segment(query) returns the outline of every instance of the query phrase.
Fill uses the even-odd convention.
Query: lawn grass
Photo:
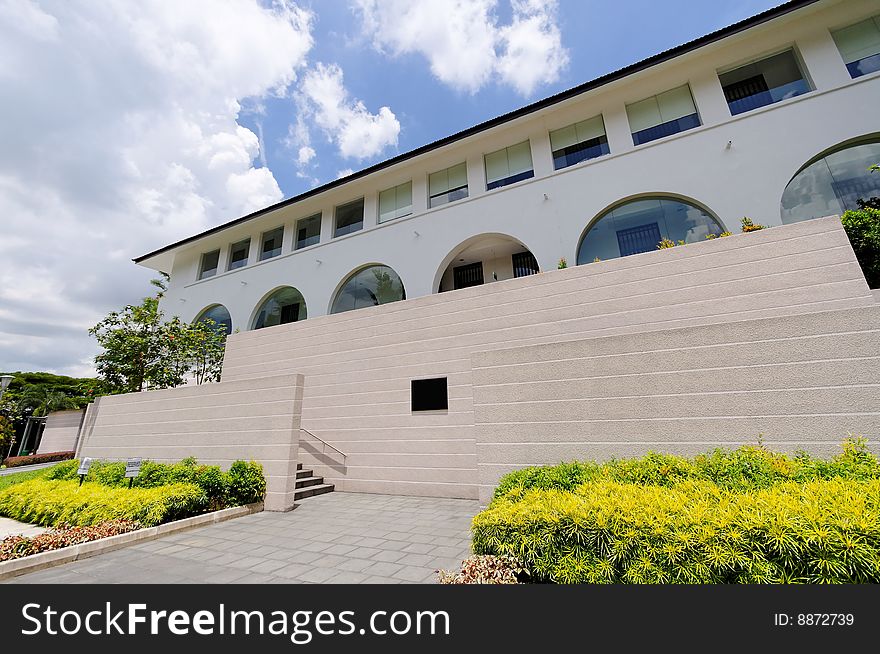
[[[0,476],[0,490],[12,485],[15,484],[33,479],[44,478],[55,466],[50,466],[42,469],[26,471]]]

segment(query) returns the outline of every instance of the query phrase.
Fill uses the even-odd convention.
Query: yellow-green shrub
[[[72,526],[96,525],[105,521],[122,519],[136,521],[145,526],[151,526],[201,513],[208,508],[208,499],[204,491],[194,484],[174,484],[152,488],[118,488],[87,482],[80,487],[76,481],[34,479],[0,490],[0,515],[25,522],[47,526],[67,525]]]
[[[726,489],[708,481],[683,481],[671,487],[619,483],[607,478],[582,484],[573,491],[520,488],[494,502],[473,520],[473,545],[475,554],[510,555],[521,561],[537,580],[575,583],[880,583],[880,480],[859,481],[839,479],[779,483],[769,488],[743,491]]]
[[[531,489],[548,489],[571,490],[586,482],[605,479],[625,483],[671,487],[686,480],[706,480],[731,490],[746,490],[770,487],[781,482],[791,481],[804,482],[823,479],[845,479],[864,480],[880,478],[880,462],[867,450],[867,441],[862,438],[849,438],[842,443],[842,453],[826,460],[799,453],[793,456],[775,452],[761,446],[743,446],[734,450],[719,448],[710,453],[689,458],[659,453],[650,453],[643,457],[633,459],[613,460],[601,464],[589,461],[564,463],[554,466],[528,467],[505,475],[499,482],[494,495],[497,500],[508,495],[513,491],[520,492]]]

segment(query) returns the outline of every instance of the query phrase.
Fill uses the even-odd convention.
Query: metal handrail
[[[314,438],[322,443],[324,447],[321,454],[326,453],[326,447],[329,447],[334,450],[343,457],[343,460],[345,460],[347,456],[346,454],[334,446],[305,428],[300,427],[301,431],[306,432]]]

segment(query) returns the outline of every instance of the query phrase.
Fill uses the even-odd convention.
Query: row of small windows
[[[653,251],[662,240],[690,243],[702,241],[725,231],[725,226],[704,209],[686,200],[669,197],[650,197],[623,202],[604,212],[589,224],[578,245],[577,263],[582,264]],[[843,144],[811,161],[798,172],[787,185],[782,198],[782,222],[789,223],[842,213],[859,207],[859,201],[877,200],[880,195],[880,175],[870,173],[870,166],[880,160],[880,140],[876,136]],[[372,265],[357,271],[348,277],[338,291],[331,306],[330,313],[338,313],[407,299],[403,281],[392,268],[382,265]],[[307,319],[306,303],[301,293],[293,287],[282,287],[270,294],[260,305],[254,316],[251,328],[256,329]],[[453,267],[453,288],[457,289],[484,284],[483,263],[477,262]],[[512,253],[513,278],[539,273],[538,264],[533,254],[526,249]],[[196,320],[211,319],[229,333],[233,330],[231,317],[223,305],[211,305]]]
[[[719,79],[730,113],[734,116],[807,93],[812,89],[794,49],[787,50],[720,73]],[[689,85],[687,84],[625,106],[634,146],[639,145],[701,126],[701,121]],[[599,116],[549,132],[554,168],[558,170],[610,153],[603,117]],[[876,16],[831,33],[852,78],[880,70],[880,16]],[[487,191],[535,177],[529,140],[484,155]],[[430,174],[428,180],[428,207],[432,208],[466,198],[469,194],[466,163],[462,163]],[[378,223],[383,223],[413,214],[412,182],[406,182],[379,193]],[[364,229],[364,198],[335,208],[333,237],[339,237]],[[321,215],[317,214],[296,222],[294,251],[320,242]],[[261,261],[281,254],[283,226],[263,234],[259,257]],[[230,246],[227,270],[233,270],[247,265],[250,251],[250,238]],[[216,250],[202,255],[198,278],[203,279],[217,274],[221,251]]]

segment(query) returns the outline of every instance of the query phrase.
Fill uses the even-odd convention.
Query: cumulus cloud
[[[365,159],[379,154],[387,147],[397,145],[401,125],[388,106],[382,106],[376,114],[371,113],[362,101],[350,98],[344,85],[343,72],[339,66],[319,63],[304,75],[299,89],[298,104],[303,114],[311,118],[314,122],[337,147],[340,155],[346,158]]]
[[[297,160],[298,165],[303,166],[308,165],[316,155],[315,151],[312,147],[308,146],[303,146],[298,149]]]
[[[370,35],[375,48],[390,55],[419,54],[426,58],[435,77],[448,86],[473,94],[492,81],[510,86],[523,96],[529,96],[538,86],[556,81],[569,60],[557,22],[557,0],[509,0],[512,16],[509,23],[502,24],[498,16],[498,0],[422,0],[414,3],[407,0],[354,0],[361,17],[364,32]]]
[[[150,272],[133,265],[129,258],[281,199],[282,194],[270,169],[253,165],[263,154],[258,136],[238,123],[244,101],[285,94],[300,75],[312,43],[311,14],[286,0],[262,4],[249,0],[167,2],[162,0],[106,0],[100,3],[72,3],[65,0],[0,0],[0,84],[5,100],[0,132],[0,250],[0,370],[47,369],[76,374],[89,373],[95,345],[84,331],[108,311],[147,293]]]

